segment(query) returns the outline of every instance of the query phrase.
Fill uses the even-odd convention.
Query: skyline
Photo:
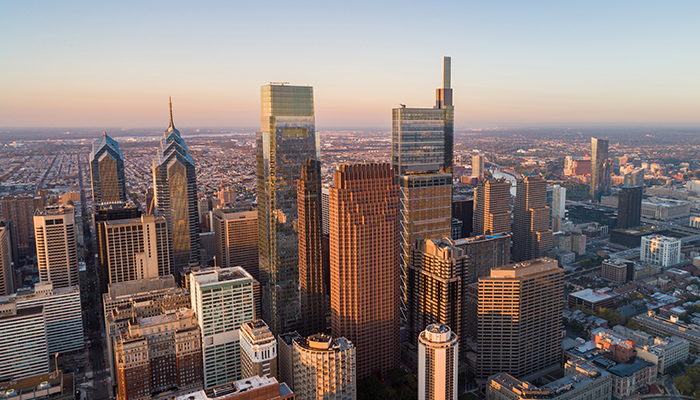
[[[314,86],[317,126],[340,128],[391,128],[391,109],[405,103],[408,107],[431,107],[434,89],[440,86],[440,59],[451,55],[457,129],[525,126],[604,125],[700,126],[700,75],[700,53],[694,51],[700,31],[692,17],[700,10],[700,3],[690,2],[659,5],[639,2],[564,4],[554,2],[485,4],[455,3],[429,8],[406,3],[400,7],[374,3],[332,4],[296,3],[294,9],[284,9],[285,4],[230,4],[218,2],[196,7],[181,2],[98,4],[75,2],[64,4],[42,3],[5,3],[0,18],[0,84],[0,127],[99,127],[112,128],[163,127],[167,122],[166,96],[173,95],[176,125],[183,127],[253,127],[258,125],[260,87],[274,81]]]

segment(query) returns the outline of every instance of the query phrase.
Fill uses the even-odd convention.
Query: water
[[[492,169],[490,170],[489,170],[493,177],[497,179],[500,179],[504,177],[510,182],[511,182],[511,187],[510,192],[511,196],[515,196],[516,194],[516,189],[517,179],[512,175],[508,173],[503,172],[497,169]]]

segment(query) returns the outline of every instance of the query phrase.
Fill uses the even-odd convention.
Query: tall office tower
[[[51,282],[40,282],[35,285],[34,289],[21,289],[13,296],[0,297],[0,307],[13,303],[17,310],[21,310],[38,306],[43,306],[49,354],[73,352],[84,348],[82,313],[80,293],[78,286],[54,289]]]
[[[609,141],[606,139],[600,139],[592,137],[591,140],[591,152],[592,156],[591,163],[591,173],[590,196],[595,201],[600,201],[601,196],[610,192],[610,173],[608,159],[608,149]]]
[[[108,292],[104,293],[102,297],[107,347],[108,366],[111,372],[113,381],[117,382],[116,367],[113,348],[114,342],[121,334],[123,328],[128,327],[128,323],[135,318],[143,318],[161,315],[169,310],[176,310],[182,308],[191,308],[190,295],[187,290],[178,287],[172,275],[108,285]]]
[[[249,378],[255,376],[268,376],[277,377],[277,341],[263,320],[258,320],[260,319],[244,323],[239,330],[241,359],[241,375],[242,379]]]
[[[643,187],[645,185],[644,178],[645,173],[645,169],[642,168],[638,168],[624,175],[624,186],[639,186]]]
[[[301,179],[297,181],[299,257],[299,282],[301,318],[296,329],[303,335],[308,335],[326,331],[325,295],[322,256],[322,209],[321,186],[321,170],[319,161],[311,159],[303,166]]]
[[[401,252],[402,308],[405,309],[407,276],[406,266],[409,262],[411,251],[417,238],[430,239],[434,238],[451,237],[452,220],[451,209],[452,197],[453,139],[453,126],[454,108],[452,104],[452,90],[450,86],[450,57],[443,57],[443,89],[438,89],[435,108],[408,108],[404,106],[392,110],[392,164],[401,193]]]
[[[552,207],[551,214],[553,218],[558,218],[562,219],[566,217],[566,208],[565,210],[566,202],[566,188],[559,185],[554,185],[552,188]]]
[[[481,181],[484,177],[484,156],[480,154],[472,156],[472,176],[478,177]]]
[[[466,284],[476,283],[479,278],[490,275],[491,269],[509,264],[511,259],[511,236],[508,234],[498,234],[494,235],[482,235],[475,237],[456,240],[452,242],[454,246],[463,249],[467,257],[466,280]]]
[[[455,218],[462,222],[462,229],[460,238],[465,238],[471,235],[473,230],[474,210],[474,198],[470,198],[468,199],[454,200],[452,203],[452,218]]]
[[[641,225],[641,211],[643,190],[643,186],[632,187],[624,186],[619,194],[618,207],[618,212],[617,229],[625,229],[635,227]]]
[[[286,382],[293,391],[294,389],[294,372],[293,355],[294,341],[303,338],[295,331],[277,335],[278,353],[278,374],[280,381]]]
[[[466,280],[468,258],[463,249],[453,246],[451,240],[428,240],[418,239],[412,251],[411,261],[408,267],[407,333],[409,342],[414,345],[418,345],[418,337],[425,327],[432,324],[443,324],[455,327],[455,333],[461,337],[460,332],[462,325],[462,285]]]
[[[179,132],[174,126],[172,112],[172,104],[170,101],[170,125],[165,132],[153,164],[155,206],[158,211],[167,220],[171,251],[171,264],[175,273],[179,274],[189,270],[190,263],[199,265],[200,255],[200,248],[199,235],[200,231],[197,198],[197,185],[194,161]]]
[[[34,217],[34,221],[39,274],[41,282],[52,282],[54,288],[79,286],[79,278],[74,210],[72,206],[62,206],[58,207],[48,207],[41,211],[38,211]]]
[[[122,202],[126,202],[127,196],[123,155],[119,148],[118,142],[108,136],[104,130],[102,137],[94,141],[92,145],[92,150],[89,156],[92,188],[93,200],[95,204]]]
[[[324,291],[326,299],[326,313],[329,314],[330,308],[330,256],[329,229],[330,225],[329,218],[329,186],[323,186],[322,189],[322,247],[322,263],[324,282]]]
[[[239,379],[241,375],[240,348],[239,329],[243,323],[254,319],[253,290],[253,277],[241,267],[222,268],[212,267],[198,271],[194,271],[189,274],[189,285],[192,307],[196,312],[199,325],[202,331],[204,374],[204,385],[205,389]]]
[[[12,260],[11,248],[10,229],[8,225],[4,220],[0,219],[0,296],[4,296],[12,294],[15,290],[14,279],[15,272]]]
[[[36,250],[35,244],[34,217],[35,211],[44,207],[44,201],[43,197],[26,195],[4,197],[2,200],[2,219],[9,223],[11,242],[11,247],[13,250],[13,260],[17,265],[20,260],[30,255],[35,254]]]
[[[225,268],[239,266],[245,269],[255,279],[259,281],[260,277],[258,263],[258,211],[241,208],[226,208],[213,211],[213,225],[215,236],[215,243],[216,265]]]
[[[262,316],[276,335],[296,328],[296,317],[299,313],[298,286],[298,250],[296,181],[301,178],[302,167],[309,159],[318,160],[320,155],[320,140],[315,128],[313,93],[312,87],[292,86],[284,84],[272,84],[261,87],[261,130],[256,137],[257,168],[258,236],[260,270],[262,290]]]
[[[487,235],[492,234],[507,233],[511,231],[510,192],[511,186],[510,182],[504,179],[490,179],[479,183],[475,190],[474,207],[474,219],[473,234],[478,235]]]
[[[513,258],[518,261],[524,261],[546,256],[548,251],[552,248],[552,232],[550,228],[550,208],[546,206],[546,181],[538,176],[529,176],[517,182],[516,203],[514,211],[513,232]]]
[[[418,400],[456,400],[458,385],[458,357],[459,351],[458,336],[455,332],[451,331],[449,326],[442,324],[432,324],[420,333],[418,349],[419,364],[418,369]]]
[[[117,399],[124,400],[150,399],[153,394],[171,390],[176,391],[201,388],[203,379],[202,366],[202,351],[201,334],[194,311],[189,308],[168,311],[163,315],[132,320],[115,341],[114,345],[116,357],[116,370],[118,389]]]
[[[293,358],[294,390],[298,400],[332,399],[343,400],[352,400],[357,398],[356,369],[356,350],[352,342],[343,337],[335,339],[325,334],[318,333],[305,338],[298,337],[293,342]]]
[[[49,368],[45,321],[42,305],[18,310],[13,303],[6,305],[0,305],[0,380],[3,381],[31,376],[49,372]]]
[[[334,175],[334,187],[330,188],[329,209],[330,231],[331,306],[332,333],[334,337],[345,337],[353,343],[357,350],[357,376],[359,380],[377,372],[384,373],[398,366],[399,358],[399,248],[399,188],[393,181],[393,172],[389,164],[366,164],[362,165],[341,165]]]
[[[106,221],[98,223],[98,244],[100,248],[100,265],[104,264],[109,284],[150,278],[172,274],[170,256],[166,218],[149,215],[143,215],[138,218],[125,219]]]
[[[561,318],[563,307],[563,280],[564,270],[558,267],[556,260],[545,258],[514,264],[492,269],[489,277],[480,278],[478,285],[478,328],[477,379],[485,379],[496,373],[505,372],[523,380],[534,379],[559,367],[561,360]]]

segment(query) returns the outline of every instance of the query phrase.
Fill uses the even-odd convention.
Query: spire
[[[173,118],[172,109],[172,103],[171,96],[169,96],[169,100],[170,114],[170,128],[174,128]]]
[[[106,137],[107,136],[106,131],[105,129],[103,132],[103,137]]]

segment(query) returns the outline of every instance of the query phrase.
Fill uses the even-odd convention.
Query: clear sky
[[[407,1],[260,1],[155,2],[137,1],[0,1],[0,127],[168,127],[167,98],[172,94],[177,127],[259,126],[260,86],[275,80],[314,86],[317,125],[320,129],[336,127],[390,127],[391,109],[403,103],[411,107],[431,107],[434,103],[434,91],[441,83],[441,56],[451,55],[457,128],[553,125],[700,125],[700,1],[457,1],[453,2]]]

